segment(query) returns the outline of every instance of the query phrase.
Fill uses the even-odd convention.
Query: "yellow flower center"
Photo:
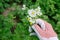
[[[35,13],[36,12],[32,12],[33,16]]]

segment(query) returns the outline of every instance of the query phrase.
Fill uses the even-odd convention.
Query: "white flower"
[[[40,15],[41,17],[42,13],[40,10],[40,14],[37,15]]]
[[[38,6],[35,10],[37,15],[42,15],[42,13],[40,9],[42,9]]]
[[[22,11],[23,10],[27,9],[26,8],[26,5],[23,5]]]
[[[39,7],[38,5],[38,9],[42,9]]]
[[[27,11],[29,12],[28,13],[30,17],[36,17],[36,11],[32,9],[31,9]]]
[[[26,5],[23,5],[23,7],[26,7]]]

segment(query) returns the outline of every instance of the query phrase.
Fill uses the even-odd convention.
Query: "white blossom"
[[[38,6],[35,10],[37,15],[40,15],[38,16],[42,15],[42,13],[40,9],[42,9]]]
[[[39,5],[37,8],[40,9],[41,9]]]
[[[23,5],[23,7],[26,7],[26,5]]]
[[[22,10],[25,10],[26,9],[26,5],[23,5]]]
[[[36,17],[36,11],[32,9],[31,9],[27,11],[29,12],[28,13],[30,17]]]

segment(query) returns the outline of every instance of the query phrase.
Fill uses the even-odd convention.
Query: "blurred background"
[[[40,6],[43,14],[40,18],[41,18],[52,24],[52,26],[57,34],[58,34],[58,38],[60,39],[60,0],[0,0],[0,40],[37,40],[39,39],[35,36],[30,37],[29,34],[28,30],[29,22],[27,21],[26,23],[26,15],[28,14],[23,14],[27,12],[26,11],[22,12],[24,11],[21,11],[21,7],[22,9],[23,5],[27,5],[25,6],[29,8],[34,8],[38,6]]]

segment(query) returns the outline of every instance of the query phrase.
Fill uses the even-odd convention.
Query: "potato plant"
[[[39,39],[35,36],[30,37],[29,34],[28,27],[29,29],[30,23],[27,19],[28,13],[29,8],[30,9],[34,9],[38,7],[39,6],[40,6],[42,14],[44,14],[42,16],[38,16],[38,18],[40,18],[44,20],[45,20],[50,23],[57,34],[59,39],[60,39],[60,0],[0,0],[0,40],[37,40]],[[24,9],[23,6],[24,4],[26,7]],[[23,10],[21,9],[23,8]]]

